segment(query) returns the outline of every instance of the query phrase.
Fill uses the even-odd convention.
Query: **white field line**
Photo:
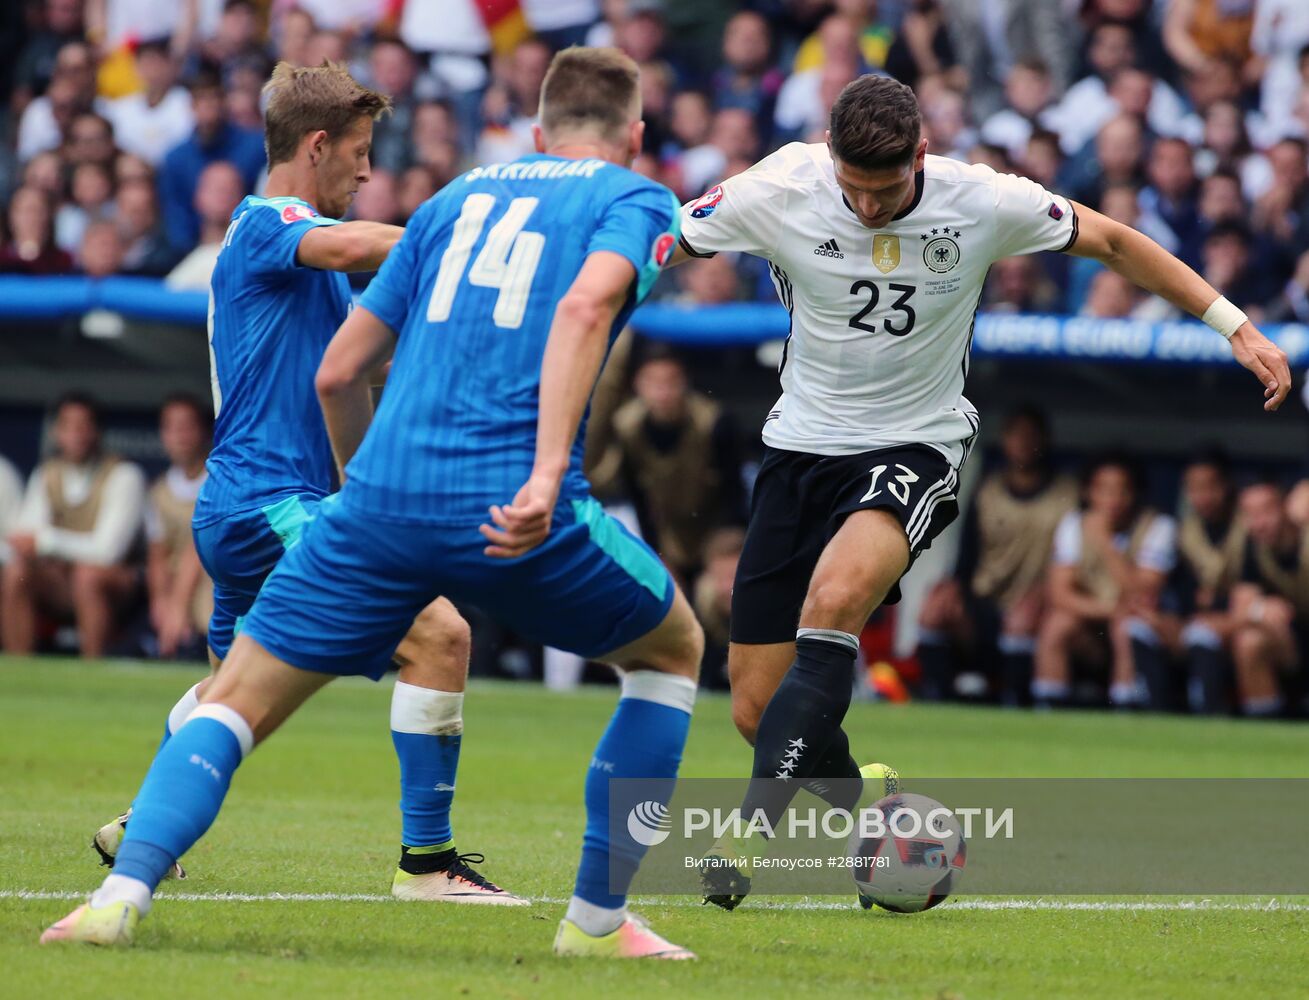
[[[1040,898],[1030,899],[965,898],[952,900],[947,905],[951,910],[991,911],[1183,912],[1188,911],[1309,912],[1309,905],[1277,901],[1230,903],[1208,899],[1196,901],[1177,900],[1163,901],[1087,901]],[[171,901],[192,902],[392,902],[391,895],[358,893],[193,893],[164,891],[157,898]],[[852,910],[854,905],[850,902],[804,899],[788,902],[775,899],[761,899],[751,902],[751,908],[809,910]],[[87,892],[0,889],[0,899],[31,900],[85,900]],[[635,897],[634,905],[663,906],[701,906],[699,899],[683,896]],[[568,899],[541,897],[532,902],[562,906]]]

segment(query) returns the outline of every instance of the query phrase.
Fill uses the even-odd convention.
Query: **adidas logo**
[[[835,239],[830,239],[812,251],[815,255],[829,257],[837,259],[844,259],[845,255],[840,249]]]

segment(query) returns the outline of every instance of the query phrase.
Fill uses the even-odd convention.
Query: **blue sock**
[[[393,695],[391,718],[392,738],[400,768],[402,828],[402,844],[407,847],[448,847],[453,839],[450,817],[462,738],[462,693],[433,690],[397,681]]]
[[[132,817],[115,860],[113,873],[140,881],[154,891],[174,861],[180,858],[212,826],[227,792],[233,772],[253,745],[253,734],[242,718],[233,710],[222,705],[210,704],[199,707],[158,753],[137,796]]]
[[[610,779],[662,779],[643,787],[639,798],[666,804],[670,800],[688,731],[696,690],[695,683],[688,678],[651,671],[632,671],[623,675],[623,694],[592,759],[585,785],[587,820],[574,896],[589,905],[615,911],[624,907],[627,890],[647,849],[628,836],[619,836],[614,844],[610,836]]]

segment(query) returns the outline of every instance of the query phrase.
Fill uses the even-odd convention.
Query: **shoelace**
[[[485,856],[480,853],[459,854],[454,858],[446,869],[447,878],[452,880],[457,877],[489,890],[498,892],[504,891],[468,865],[485,863]]]

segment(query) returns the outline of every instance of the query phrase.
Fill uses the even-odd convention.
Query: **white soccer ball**
[[[900,913],[922,912],[943,902],[957,885],[966,859],[966,843],[957,820],[950,810],[928,797],[910,793],[890,795],[861,811],[849,846],[854,880],[861,895],[884,909]]]

